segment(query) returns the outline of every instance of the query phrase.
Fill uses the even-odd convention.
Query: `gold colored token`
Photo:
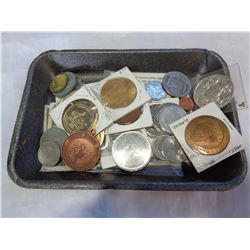
[[[135,99],[137,94],[137,90],[135,85],[134,82],[127,78],[123,77],[117,77],[119,78],[114,78],[107,81],[103,86],[100,93],[101,99],[104,105],[112,109],[117,109],[126,107],[130,105]]]
[[[227,146],[230,140],[230,134],[228,129],[226,125],[219,119],[212,116],[204,116],[200,116],[195,118],[189,122],[185,129],[185,139],[188,145],[196,152],[206,155],[214,155],[219,153],[223,151]]]
[[[55,76],[55,77],[50,84],[49,88],[52,93],[56,93],[62,91],[66,86],[68,82],[68,78],[67,75],[63,74],[59,74]]]
[[[91,102],[90,101],[81,99],[82,100],[77,100],[71,103],[65,108],[62,120],[63,125],[66,131],[70,134],[81,132],[86,132],[96,127],[96,125],[98,121],[98,112],[96,106]]]
[[[140,116],[142,112],[142,107],[140,107],[138,108],[124,116],[115,122],[118,123],[120,125],[125,125],[130,124],[134,122],[139,119]]]

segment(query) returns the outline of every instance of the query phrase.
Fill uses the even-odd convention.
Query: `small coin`
[[[212,116],[200,116],[195,118],[189,122],[185,129],[185,139],[188,145],[196,152],[206,155],[214,155],[219,153],[223,151],[227,146],[230,140],[230,134],[228,129],[224,122],[217,118]]]
[[[64,130],[60,129],[56,127],[52,127],[52,128],[46,130],[42,135],[40,139],[40,147],[44,142],[49,141],[51,141],[57,143],[59,147],[61,147],[63,143],[67,136],[67,135]]]
[[[80,99],[71,103],[65,108],[62,119],[62,122],[65,130],[70,134],[81,132],[89,131],[91,129],[95,127],[98,121],[98,112],[96,106],[91,102],[87,100],[81,99]]]
[[[160,100],[166,97],[166,94],[162,87],[162,85],[160,81],[148,81],[145,85],[145,89],[153,101],[154,100]]]
[[[101,100],[104,105],[112,109],[117,109],[126,107],[130,105],[135,99],[137,94],[137,90],[136,86],[133,81],[127,78],[123,77],[117,77],[119,78],[114,78],[107,81],[103,86],[100,93]]]
[[[173,134],[172,131],[169,126],[172,122],[176,121],[186,115],[186,113],[184,109],[178,105],[173,103],[166,103],[160,106],[163,106],[159,112],[159,113],[155,119],[156,119],[156,123],[162,130],[167,132],[169,134]]]
[[[228,76],[219,74],[214,74],[203,78],[199,81],[196,87],[195,87],[193,95],[195,103],[200,107],[204,106],[209,103],[214,102],[221,108],[225,107],[228,103],[229,104],[233,97],[234,87],[232,82]]]
[[[66,165],[77,171],[86,171],[92,168],[96,165],[99,160],[100,156],[100,147],[99,143],[96,138],[92,135],[88,133],[77,133],[69,136],[65,141],[62,147],[61,154],[62,158]]]
[[[68,80],[68,81],[64,89],[59,92],[54,93],[55,96],[59,98],[62,98],[66,96],[75,88],[76,84],[76,78],[75,74],[74,74],[71,72],[65,72],[64,74],[67,76]]]
[[[143,108],[141,107],[138,108],[124,116],[115,122],[120,125],[127,125],[132,123],[138,120],[140,117],[143,111],[142,112]]]
[[[133,131],[129,132],[126,132],[118,136],[115,140],[112,147],[112,154],[115,161],[118,167],[126,171],[131,171],[129,172],[141,170],[143,168],[147,165],[151,157],[151,146],[149,142],[145,136],[138,132]]]
[[[179,103],[182,108],[187,111],[189,111],[193,109],[194,108],[194,104],[191,98],[190,98],[186,96],[182,96],[184,97],[180,97]]]
[[[190,79],[184,74],[180,72],[176,71],[171,71],[173,72],[169,72],[164,76],[162,84],[164,89],[168,94],[172,96],[177,97],[185,96],[189,94],[192,88],[192,84]]]
[[[45,166],[54,166],[59,162],[60,158],[60,149],[59,145],[52,141],[46,141],[40,145],[38,152],[38,159],[41,164]]]
[[[57,93],[63,90],[66,86],[68,82],[68,76],[65,74],[64,73],[56,75],[50,84],[49,88],[52,93]]]

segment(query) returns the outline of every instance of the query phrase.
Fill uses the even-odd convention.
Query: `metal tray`
[[[181,71],[191,77],[222,69],[228,75],[228,69],[226,63],[217,53],[203,49],[169,49],[164,50],[77,50],[47,51],[35,58],[29,69],[26,83],[11,142],[8,158],[8,174],[17,185],[27,188],[68,189],[113,189],[168,190],[227,190],[240,184],[246,176],[247,166],[245,152],[241,151],[211,168],[199,174],[190,166],[183,164],[183,176],[175,176],[143,175],[124,172],[119,174],[110,172],[106,173],[66,172],[39,172],[41,166],[37,158],[37,152],[39,145],[39,139],[42,133],[43,125],[43,115],[44,105],[51,102],[53,98],[48,89],[49,83],[54,74],[64,71],[71,71],[77,73],[84,73],[87,81],[95,81],[101,79],[103,70],[118,70],[127,65],[132,72],[167,72],[173,70]],[[237,113],[234,101],[229,104],[230,111],[225,114],[240,132]]]

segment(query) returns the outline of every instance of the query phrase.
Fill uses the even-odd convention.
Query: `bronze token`
[[[182,108],[187,111],[189,111],[193,109],[194,108],[194,104],[191,98],[190,98],[186,96],[182,96],[184,97],[180,97],[179,103]]]
[[[100,146],[96,138],[92,135],[88,133],[75,133],[77,134],[73,134],[66,138],[62,147],[61,154],[63,160],[68,166],[77,171],[86,171],[92,168],[96,165],[99,160],[100,156]]]
[[[135,99],[137,94],[137,90],[135,85],[134,82],[127,78],[123,77],[118,77],[120,78],[114,78],[107,81],[103,86],[100,93],[101,99],[103,104],[108,107],[112,109],[117,109],[126,107],[130,105]]]
[[[211,116],[200,116],[195,118],[189,122],[185,129],[185,139],[188,145],[196,152],[207,155],[214,155],[219,153],[223,151],[227,146],[230,140],[230,134],[228,129],[226,125],[222,121],[215,117]]]
[[[77,100],[71,103],[66,107],[62,118],[62,122],[65,130],[70,134],[81,132],[85,132],[95,127],[98,120],[98,114],[97,109],[93,103],[87,100],[80,99],[82,100]]]
[[[142,112],[142,107],[140,107],[136,109],[124,116],[115,122],[120,125],[125,125],[130,124],[134,122],[139,119],[140,116]]]

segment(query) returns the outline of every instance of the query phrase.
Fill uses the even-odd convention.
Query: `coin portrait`
[[[102,87],[100,93],[101,100],[104,105],[109,108],[114,109],[124,108],[130,105],[135,99],[137,95],[137,89],[135,83],[129,79],[124,77],[118,77],[108,80]]]
[[[93,128],[96,124],[98,120],[98,114],[97,109],[93,103],[87,100],[76,100],[68,105],[65,109],[62,118],[62,123],[64,127],[65,130],[70,134],[74,133],[87,131]]]
[[[200,116],[195,118],[189,122],[185,129],[185,138],[186,142],[195,152],[200,153],[206,155],[213,155],[218,154],[224,150],[228,146],[230,139],[230,133],[227,127],[224,122],[217,118],[212,116]]]

